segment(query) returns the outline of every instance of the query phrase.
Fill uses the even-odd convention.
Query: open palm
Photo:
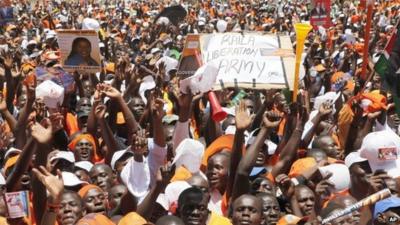
[[[240,106],[236,107],[235,119],[236,125],[237,130],[245,130],[251,125],[252,121],[253,118],[250,116],[248,112],[245,104],[244,101],[240,101],[239,105]]]

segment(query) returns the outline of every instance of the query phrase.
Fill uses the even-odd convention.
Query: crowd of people
[[[312,15],[311,1],[272,0],[182,1],[163,0],[133,1],[126,0],[46,1],[11,1],[13,21],[0,21],[0,178],[0,224],[83,225],[105,224],[134,225],[258,225],[321,224],[324,219],[379,191],[390,189],[390,196],[325,223],[335,225],[400,224],[400,119],[396,111],[397,94],[388,89],[387,79],[375,72],[374,67],[390,39],[397,31],[400,14],[400,0],[374,0],[370,43],[364,42],[367,18],[366,9],[359,1],[331,0],[329,28],[316,27],[306,38],[302,66],[305,72],[301,77],[297,101],[293,102],[290,90],[227,88],[214,92],[227,117],[221,123],[213,120],[213,109],[206,93],[200,94],[181,89],[178,68],[186,36],[191,34],[256,31],[291,36],[294,53],[296,46],[295,23],[307,23]],[[39,67],[51,73],[63,70],[56,33],[61,29],[96,29],[99,37],[99,46],[93,46],[87,39],[77,38],[66,64],[86,66],[101,66],[101,72],[95,73],[80,70],[69,72],[71,86],[55,82],[58,91],[50,91],[49,80],[38,76]],[[15,206],[8,193],[28,193],[27,201],[17,203],[23,206],[24,216],[15,216]],[[364,45],[368,46],[369,64],[365,75],[361,69]],[[90,51],[98,47],[101,54],[101,63],[90,57]],[[181,6],[171,15],[157,16],[171,6]],[[392,59],[392,67],[399,68],[400,62]],[[399,46],[395,44],[392,54],[399,54]]]

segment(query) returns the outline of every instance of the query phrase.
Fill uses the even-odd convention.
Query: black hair
[[[178,201],[178,208],[179,210],[182,206],[183,205],[190,200],[192,201],[194,201],[192,200],[201,202],[203,200],[204,194],[202,190],[196,187],[190,187],[182,192],[179,196]]]
[[[92,48],[90,41],[86,38],[80,37],[76,38],[75,38],[72,43],[72,46],[71,51],[68,57],[66,58],[68,59],[72,57],[72,56],[78,52],[75,51],[77,46],[80,41],[83,41],[89,44],[90,48]]]

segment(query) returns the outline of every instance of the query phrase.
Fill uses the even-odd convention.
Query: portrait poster
[[[330,10],[331,12],[331,1],[329,0],[312,0],[311,4],[310,17],[310,22],[314,29],[318,29],[318,26],[322,26],[328,29],[331,25]]]
[[[86,72],[93,73],[101,71],[101,62],[99,45],[99,41],[97,32],[93,30],[58,30],[57,32],[58,44],[60,48],[61,56],[61,63],[65,71],[72,73],[76,71],[81,72]]]
[[[27,217],[30,215],[29,202],[29,195],[28,191],[22,191],[18,192],[8,192],[4,194],[4,200],[6,204],[7,210],[7,217],[10,218],[18,218]]]
[[[12,7],[11,0],[0,0],[0,25],[4,25],[8,22],[10,22],[14,20],[14,8]]]

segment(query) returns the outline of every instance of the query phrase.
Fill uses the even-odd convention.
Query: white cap
[[[129,154],[133,155],[134,154],[130,151],[128,151],[130,147],[127,148],[122,150],[120,150],[115,152],[112,157],[111,162],[111,167],[114,171],[115,167],[115,165],[117,161],[123,157],[125,155]]]
[[[62,178],[65,186],[67,186],[71,187],[83,184],[87,184],[87,182],[80,180],[75,174],[70,172],[64,172],[66,171],[62,172]]]
[[[173,205],[177,205],[177,202],[180,195],[183,191],[191,187],[186,181],[176,181],[167,185],[165,189],[164,195],[158,197],[156,201],[158,203],[164,207],[167,211]]]
[[[224,20],[218,20],[217,24],[216,25],[218,32],[222,33],[226,31],[228,23]]]
[[[268,155],[274,155],[277,148],[277,145],[271,141],[267,139],[264,142],[265,146],[266,144],[268,148]],[[258,128],[257,128],[249,134],[248,138],[244,138],[246,139],[245,143],[247,144],[245,145],[250,145],[254,143],[255,140],[257,135],[256,135],[260,129]]]
[[[170,21],[167,17],[160,17],[159,19],[158,17],[157,24],[162,24],[167,25],[171,22]]]
[[[150,76],[145,76],[142,80],[142,82],[139,88],[139,94],[141,97],[144,103],[147,104],[147,98],[145,96],[145,92],[148,90],[150,90],[156,87],[156,85],[153,77],[149,75]]]
[[[90,171],[93,166],[93,164],[91,162],[87,161],[80,161],[75,163],[75,167],[81,168],[82,169],[88,172]]]
[[[37,45],[37,42],[34,40],[30,40],[27,44],[27,46],[32,45]]]
[[[36,88],[36,97],[39,98],[43,98],[43,100],[46,106],[50,108],[56,108],[63,103],[64,97],[64,88],[58,85],[52,81],[51,80],[47,80],[39,84]]]
[[[200,17],[198,20],[198,25],[200,26],[204,26],[206,23],[206,19],[204,17]]]
[[[326,177],[330,172],[332,175],[328,180],[334,184],[335,185],[334,190],[335,192],[339,192],[350,187],[350,175],[348,167],[343,164],[336,163],[326,166],[318,168],[320,172],[323,177]]]
[[[62,159],[66,160],[71,163],[75,163],[75,158],[73,153],[69,151],[57,151],[55,155],[52,156],[49,160],[50,162],[54,162],[53,161],[58,159]]]
[[[365,136],[363,140],[362,145],[359,151],[361,157],[366,158],[373,172],[377,170],[383,170],[387,172],[391,176],[395,178],[400,176],[400,161],[399,157],[400,153],[400,137],[396,135],[393,131],[389,130],[384,130],[382,131],[372,132]]]
[[[53,30],[49,30],[46,35],[45,39],[47,40],[48,39],[55,38],[57,35],[55,31]]]
[[[359,152],[352,152],[346,156],[345,161],[345,165],[349,168],[355,163],[367,161],[367,159],[360,157],[360,156]]]
[[[191,173],[195,173],[199,171],[201,163],[205,148],[203,144],[198,141],[192,139],[186,138],[188,139],[185,139],[180,143],[176,149],[176,155],[172,163],[176,165],[177,168],[181,166],[185,166],[185,168],[189,170]]]
[[[82,29],[99,31],[100,29],[100,25],[98,21],[94,19],[90,18],[85,18],[84,20],[83,18],[82,25]]]
[[[152,54],[153,54],[157,53],[161,51],[159,48],[152,48],[150,52]]]

